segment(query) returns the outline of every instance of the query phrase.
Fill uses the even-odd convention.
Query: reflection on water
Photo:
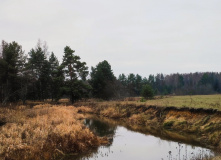
[[[208,158],[215,155],[215,153],[208,149],[180,143],[167,140],[163,140],[157,137],[151,135],[147,135],[129,130],[122,126],[119,126],[103,122],[97,119],[85,119],[85,125],[91,130],[95,133],[100,136],[112,136],[113,140],[109,146],[103,146],[99,147],[97,151],[87,156],[79,158],[81,160],[136,160],[134,159],[143,160],[148,160],[146,159],[155,160],[187,160]]]
[[[99,120],[93,119],[85,119],[84,124],[92,131],[97,135],[101,137],[106,136],[112,136],[114,135],[116,130],[116,126],[114,125],[108,124],[110,123],[105,123]]]

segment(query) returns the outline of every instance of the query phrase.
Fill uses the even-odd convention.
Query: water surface
[[[101,121],[100,119],[85,119],[85,125],[96,134],[100,136],[109,136],[111,141],[110,145],[106,146],[102,146],[92,153],[84,157],[79,158],[77,159],[84,160],[88,159],[91,160],[136,160],[134,159],[141,160],[170,160],[174,159],[179,160],[189,160],[198,158],[199,159],[211,157],[216,155],[216,153],[209,149],[198,146],[183,143],[169,140],[162,139],[158,137],[152,135],[148,135],[130,130],[122,126]]]

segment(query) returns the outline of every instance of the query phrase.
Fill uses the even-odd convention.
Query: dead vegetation
[[[21,159],[55,159],[60,156],[71,153],[74,154],[83,152],[93,147],[99,146],[102,143],[107,143],[107,139],[102,139],[96,136],[92,133],[83,125],[81,121],[84,117],[81,113],[93,113],[107,118],[120,119],[130,125],[148,126],[157,130],[157,128],[163,129],[170,132],[174,131],[180,136],[186,133],[195,135],[198,137],[197,141],[217,149],[221,149],[221,114],[219,110],[220,109],[208,107],[199,108],[199,106],[190,108],[186,107],[182,107],[181,97],[166,97],[164,98],[159,98],[145,102],[141,102],[136,98],[131,98],[120,101],[102,101],[92,100],[75,103],[76,107],[62,105],[58,106],[50,104],[34,103],[36,104],[30,102],[27,106],[19,105],[15,107],[0,108],[0,158]],[[172,104],[170,98],[180,106],[176,107],[151,105],[153,101],[160,101],[165,100],[169,102],[165,104]],[[194,97],[190,102],[197,104],[201,104],[204,98],[198,97]],[[213,103],[214,100],[212,100],[205,97],[204,102],[208,104]],[[214,95],[217,103],[218,105],[219,95]]]
[[[32,109],[24,107],[19,107],[15,109],[0,108],[0,114],[1,118],[6,124],[0,127],[0,158],[7,159],[56,159],[56,157],[62,156],[69,153],[73,154],[77,154],[88,150],[91,148],[96,147],[103,143],[107,143],[106,138],[100,138],[96,136],[88,129],[82,124],[81,119],[85,117],[77,112],[79,110],[72,106],[55,106],[48,104],[41,104],[33,107]]]

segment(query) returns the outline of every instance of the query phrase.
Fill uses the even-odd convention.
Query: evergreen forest
[[[22,101],[24,104],[26,100],[37,100],[44,101],[46,98],[56,102],[62,98],[69,98],[71,103],[73,103],[81,99],[90,98],[95,98],[107,100],[120,99],[127,97],[134,97],[141,96],[145,87],[152,91],[151,96],[156,95],[195,95],[216,94],[221,92],[221,73],[213,72],[206,72],[184,73],[186,74],[177,73],[166,75],[162,73],[154,75],[147,75],[145,78],[138,74],[131,73],[127,75],[123,73],[116,77],[112,71],[111,66],[107,60],[100,62],[89,70],[87,63],[81,60],[80,56],[75,53],[75,50],[68,46],[64,46],[63,58],[60,63],[53,52],[49,53],[46,43],[38,41],[37,45],[26,54],[20,44],[16,42],[7,42],[3,40],[0,47],[0,103],[5,104],[9,102],[13,102]]]

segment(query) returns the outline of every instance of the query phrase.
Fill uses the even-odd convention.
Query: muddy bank
[[[202,145],[214,149],[218,151],[221,150],[221,112],[216,110],[211,109],[205,110],[207,109],[195,109],[185,108],[165,107],[134,105],[130,105],[118,104],[113,106],[103,105],[99,105],[97,106],[93,104],[86,107],[79,107],[79,112],[83,112],[92,113],[103,116],[109,118],[116,119],[120,119],[130,126],[138,125],[142,127],[143,126],[147,127],[151,130],[156,132],[162,130],[169,135],[176,132],[175,136],[181,138],[191,134],[198,138],[194,139]]]

